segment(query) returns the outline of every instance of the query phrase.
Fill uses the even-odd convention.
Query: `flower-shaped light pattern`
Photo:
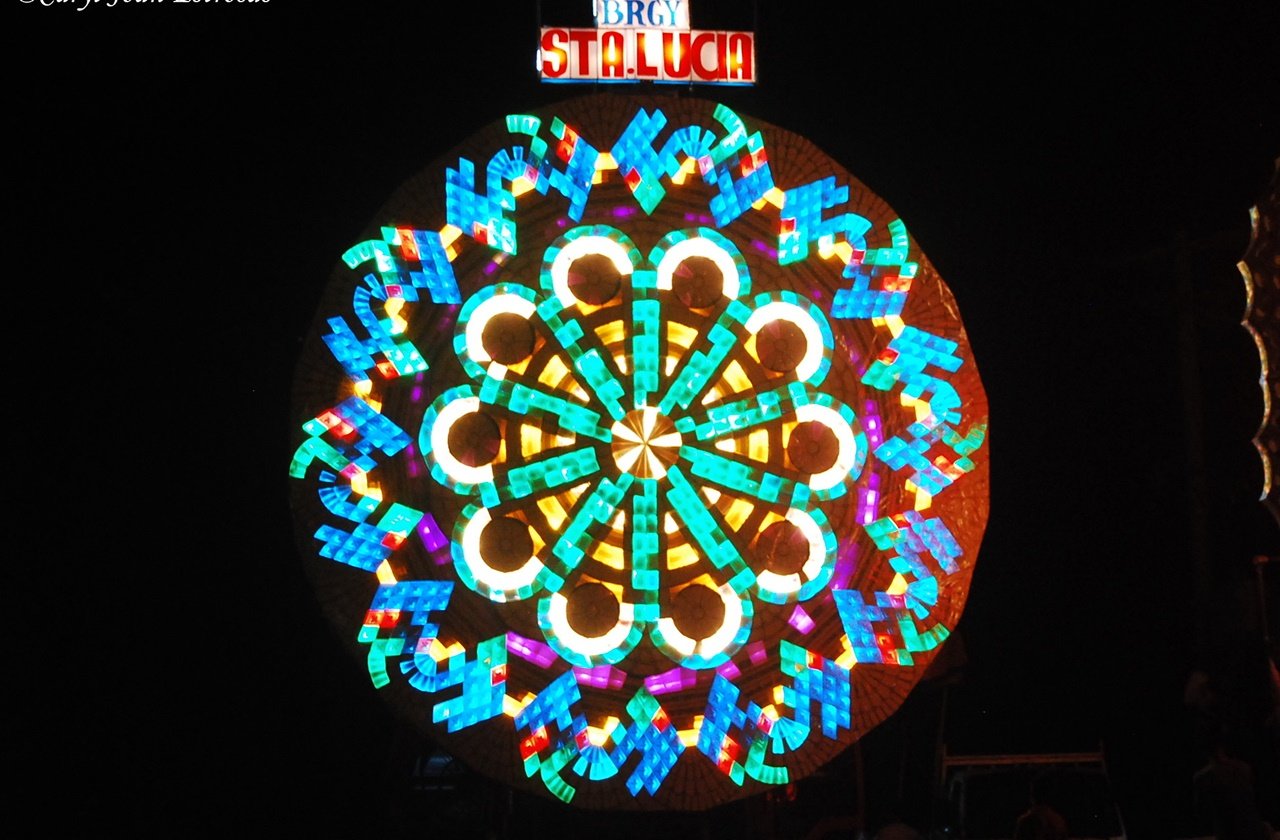
[[[893,711],[958,620],[986,514],[985,402],[950,295],[888,209],[826,176],[783,190],[774,181],[818,163],[852,179],[793,135],[771,129],[775,143],[799,158],[800,167],[769,159],[763,138],[729,109],[691,99],[661,103],[688,123],[668,132],[666,113],[644,100],[598,95],[562,104],[588,124],[553,119],[513,116],[470,143],[493,151],[477,188],[475,164],[466,156],[410,188],[386,213],[397,221],[348,251],[321,314],[332,312],[346,294],[368,337],[361,340],[343,316],[323,317],[296,381],[305,434],[294,455],[298,514],[308,546],[319,544],[315,582],[335,620],[353,627],[373,682],[411,716],[429,707],[429,728],[486,773],[589,807],[699,808],[803,777]],[[352,585],[348,574],[375,576],[373,595]],[[421,197],[443,192],[443,212],[421,209]],[[592,146],[588,129],[615,139],[607,152]],[[373,267],[353,288],[350,270]],[[333,359],[346,376],[332,386]]]
[[[498,602],[536,597],[543,639],[566,661],[585,668],[618,664],[646,636],[677,665],[692,669],[714,668],[727,662],[750,638],[755,596],[773,603],[804,602],[822,590],[834,572],[836,541],[819,504],[845,494],[866,461],[867,439],[852,409],[818,390],[831,366],[834,341],[825,314],[809,300],[787,291],[752,294],[750,270],[732,242],[705,226],[669,233],[646,256],[620,229],[598,225],[573,228],[545,251],[538,290],[506,282],[484,287],[469,297],[458,320],[454,349],[475,383],[443,393],[430,407],[419,436],[433,478],[473,502],[454,526],[454,562],[459,579],[475,592]],[[754,568],[739,546],[747,522],[757,534],[782,527],[802,545],[786,569]],[[571,485],[584,499],[570,511],[545,489]],[[707,509],[727,497],[725,528]],[[504,441],[517,440],[522,451],[501,455]],[[704,350],[692,344],[696,335],[712,337]]]

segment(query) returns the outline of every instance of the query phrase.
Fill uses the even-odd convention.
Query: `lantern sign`
[[[688,0],[595,0],[595,29],[542,27],[537,61],[543,82],[668,83],[726,85],[752,85],[757,81],[753,32],[690,30]]]
[[[325,611],[386,701],[472,768],[504,782],[587,808],[699,810],[803,779],[893,713],[925,672],[961,616],[988,512],[987,401],[954,298],[898,215],[839,164],[795,134],[707,100],[609,94],[586,96],[493,122],[404,185],[337,261],[299,362],[294,393],[293,511],[307,568]]]

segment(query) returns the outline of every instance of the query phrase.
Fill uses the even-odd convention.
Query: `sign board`
[[[733,85],[753,85],[757,79],[753,32],[689,29],[689,0],[597,0],[595,7],[596,28],[541,27],[537,62],[543,82],[663,83]]]

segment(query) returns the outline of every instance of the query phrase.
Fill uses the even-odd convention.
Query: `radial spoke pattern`
[[[894,710],[958,620],[986,517],[985,398],[950,294],[888,208],[802,139],[774,127],[752,128],[729,108],[704,102],[598,96],[563,103],[566,114],[513,116],[471,139],[463,152],[415,183],[415,199],[386,209],[376,235],[345,254],[297,381],[303,434],[291,466],[307,549],[323,560],[312,572],[334,615],[346,618],[374,684],[445,739],[464,730],[492,732],[495,737],[455,742],[471,765],[499,778],[593,807],[701,808],[807,775]],[[353,576],[376,575],[375,597],[361,605]],[[338,314],[345,293],[367,339]]]

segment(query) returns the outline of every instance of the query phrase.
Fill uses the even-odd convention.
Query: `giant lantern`
[[[987,402],[955,300],[901,220],[887,204],[806,139],[713,102],[684,96],[593,94],[492,122],[407,182],[340,256],[299,361],[294,396],[293,504],[298,535],[320,602],[388,703],[470,767],[492,778],[587,808],[699,810],[804,778],[896,711],[960,619],[988,513]]]

